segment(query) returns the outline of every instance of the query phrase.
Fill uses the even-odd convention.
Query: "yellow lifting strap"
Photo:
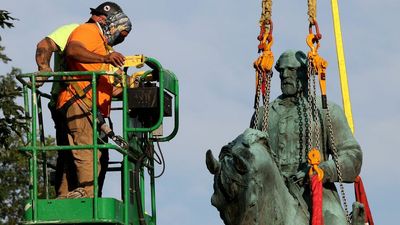
[[[262,11],[260,19],[260,27],[263,23],[265,25],[269,25],[269,21],[271,20],[272,10],[272,0],[262,0]],[[268,30],[267,31],[268,33]]]
[[[338,0],[331,0],[334,29],[336,45],[339,72],[340,80],[342,95],[343,107],[346,118],[350,128],[354,134],[354,126],[352,114],[352,110],[349,91],[347,74],[346,69],[345,59],[343,47],[341,29],[339,13],[338,6]]]
[[[308,0],[308,10],[309,22],[312,24],[314,24],[314,22],[316,19],[316,0]]]

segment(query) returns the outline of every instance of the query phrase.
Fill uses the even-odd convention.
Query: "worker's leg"
[[[70,190],[71,191],[74,187],[69,187],[69,185],[74,183],[76,188],[76,172],[74,172],[74,168],[67,165],[70,165],[72,161],[72,155],[71,151],[66,151],[60,150],[62,151],[58,151],[58,155],[56,164],[55,181],[55,189],[57,198],[65,198]],[[54,108],[49,106],[50,112],[55,125],[56,135],[56,145],[61,146],[69,145],[67,124],[65,122],[65,116],[59,111]],[[67,176],[69,177],[68,182],[67,180]]]
[[[69,132],[71,136],[71,145],[91,145],[93,142],[93,129],[87,114],[75,103],[70,106],[67,111],[67,121]],[[81,150],[72,150],[74,162],[76,168],[79,185],[81,187],[85,190],[87,197],[93,197],[93,151],[90,149],[83,149]],[[101,170],[99,160],[98,163],[98,173]],[[99,150],[98,155],[98,160],[101,156],[101,152]]]
[[[68,192],[72,191],[73,190],[79,186],[78,183],[76,168],[74,162],[73,156],[71,151],[60,151],[57,160],[57,167],[61,167],[62,168],[57,168],[56,177],[56,183],[55,183],[57,198],[63,198],[67,197]]]

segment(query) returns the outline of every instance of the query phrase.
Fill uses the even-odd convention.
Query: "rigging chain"
[[[307,37],[306,41],[311,50],[308,53],[309,69],[308,68],[309,90],[309,94],[311,93],[310,86],[310,76],[313,76],[313,90],[312,97],[309,95],[308,99],[309,103],[311,102],[310,109],[312,112],[308,113],[318,118],[318,114],[315,100],[316,96],[315,79],[313,75],[318,75],[320,87],[322,105],[322,109],[326,109],[326,114],[328,130],[328,136],[331,150],[332,150],[333,159],[337,170],[341,195],[346,215],[347,223],[350,224],[351,222],[348,210],[348,206],[343,184],[343,178],[336,148],[331,117],[329,109],[327,102],[326,91],[326,69],[328,64],[318,53],[318,49],[320,46],[319,42],[322,37],[319,31],[318,22],[314,19],[310,23],[309,30],[309,34]],[[315,26],[316,34],[312,34],[312,26]],[[319,133],[317,128],[319,123],[316,123],[316,131]],[[319,134],[317,134],[317,138],[319,139]],[[310,124],[312,120],[310,117]],[[314,120],[316,122],[319,120]],[[318,140],[315,141],[318,143]],[[313,10],[309,10],[309,12]]]
[[[273,24],[271,18],[272,0],[262,0],[262,11],[260,19],[260,33],[257,38],[260,42],[258,46],[258,53],[260,53],[259,57],[255,61],[253,65],[256,71],[256,91],[254,107],[255,109],[255,115],[253,127],[257,129],[257,125],[259,114],[259,107],[260,95],[262,92],[264,111],[262,121],[262,125],[261,130],[265,132],[268,130],[268,118],[269,110],[270,92],[272,72],[272,68],[274,61],[274,56],[271,50],[271,47],[273,43],[273,38],[272,34],[273,30]]]

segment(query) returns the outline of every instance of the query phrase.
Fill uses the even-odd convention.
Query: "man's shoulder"
[[[72,32],[70,38],[69,36],[69,41],[74,40],[82,42],[101,42],[103,41],[102,34],[100,29],[97,25],[96,23],[85,23],[80,25]]]
[[[74,34],[76,32],[94,32],[92,31],[98,32],[99,30],[99,28],[96,23],[85,23],[80,25],[74,30]]]
[[[63,52],[68,39],[68,38],[75,28],[76,28],[80,25],[73,23],[75,24],[70,24],[64,25],[58,28],[46,37],[54,41],[54,42],[59,48],[61,52]]]
[[[65,36],[65,35],[69,36],[70,33],[80,25],[76,23],[73,23],[71,24],[64,25],[59,27],[47,36],[47,37],[52,38],[54,36]]]
[[[74,41],[82,43],[85,47],[86,48],[91,51],[104,45],[105,41],[105,38],[102,33],[100,29],[96,23],[86,23],[77,27],[71,34],[68,40],[68,43]]]
[[[58,30],[73,30],[79,26],[81,25],[77,23],[70,23],[72,24],[67,24],[62,26],[57,29]]]

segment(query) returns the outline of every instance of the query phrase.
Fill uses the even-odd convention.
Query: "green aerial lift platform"
[[[27,114],[31,119],[30,130],[26,138],[28,145],[18,148],[29,153],[30,196],[25,206],[24,224],[99,224],[156,225],[156,205],[154,165],[154,144],[171,140],[177,134],[179,122],[179,91],[178,80],[174,73],[163,68],[157,60],[142,55],[128,56],[124,66],[124,75],[118,75],[107,71],[87,72],[72,72],[32,73],[20,75],[17,79],[23,84],[25,109]],[[45,146],[44,139],[41,98],[50,96],[35,88],[35,76],[69,77],[79,75],[90,76],[94,93],[96,93],[96,84],[98,76],[118,76],[121,80],[123,90],[122,106],[116,110],[122,110],[122,132],[124,140],[128,142],[129,148],[123,148],[112,143],[98,144],[98,132],[93,132],[93,145],[71,146]],[[93,156],[97,159],[98,149],[105,148],[119,152],[122,156],[122,161],[113,163],[121,166],[112,168],[111,170],[121,172],[121,200],[113,198],[103,198],[96,195],[92,198],[62,199],[49,198],[50,183],[48,177],[48,164],[46,155],[50,151],[62,151],[74,149],[90,149],[94,149]],[[135,73],[135,88],[130,88],[127,82],[127,67],[140,68],[145,66],[149,69]],[[145,177],[148,177],[151,203],[151,214],[145,213]],[[96,95],[93,95],[92,104],[92,121],[96,121],[97,110],[96,101]],[[98,193],[98,178],[94,175],[94,193]],[[163,135],[160,130],[169,124],[168,135]],[[97,174],[97,160],[93,161],[94,174]],[[97,131],[97,124],[93,122],[93,130]],[[43,187],[44,193],[39,193],[39,187]],[[61,79],[54,79],[47,82],[56,82]],[[165,117],[170,117],[168,121],[164,121]],[[26,82],[30,78],[32,83]]]

